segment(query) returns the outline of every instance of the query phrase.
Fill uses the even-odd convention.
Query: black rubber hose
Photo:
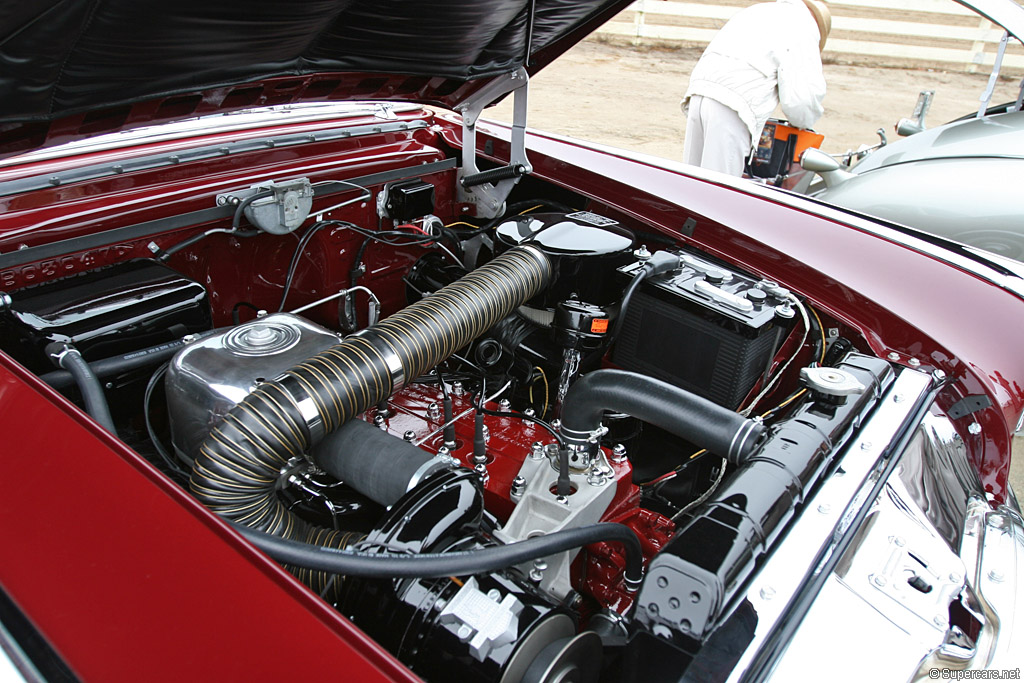
[[[276,560],[291,565],[340,575],[376,578],[433,578],[453,576],[465,576],[498,570],[599,542],[617,542],[623,544],[626,558],[625,579],[628,587],[636,587],[642,579],[643,563],[642,547],[636,533],[625,525],[614,523],[599,523],[563,530],[509,544],[478,549],[431,554],[406,554],[369,552],[298,543],[236,524],[233,525],[247,540]]]
[[[102,378],[120,375],[136,369],[159,364],[169,359],[187,343],[182,340],[175,340],[129,353],[89,362],[89,368],[97,378]],[[63,389],[71,386],[74,382],[72,375],[67,370],[55,370],[39,376],[42,380],[52,387],[58,389]],[[213,331],[194,334],[197,339],[207,336]]]
[[[55,342],[48,345],[46,350],[54,364],[70,373],[81,394],[86,410],[95,421],[116,436],[117,434],[103,389],[98,379],[75,346],[60,342]]]
[[[350,485],[365,496],[386,507],[391,506],[426,474],[424,470],[434,458],[432,454],[361,420],[352,420],[331,434],[327,435],[311,452],[314,462],[334,477]]]
[[[765,430],[764,426],[697,395],[657,379],[636,373],[619,370],[603,369],[585,375],[570,387],[562,407],[562,433],[568,443],[584,444],[598,427],[605,410],[625,413],[655,425],[738,465],[752,453]]]

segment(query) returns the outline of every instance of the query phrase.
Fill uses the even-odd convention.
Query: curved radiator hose
[[[741,464],[752,453],[765,430],[764,426],[690,392],[654,378],[628,371],[605,369],[586,374],[570,388],[562,407],[562,433],[569,444],[585,445],[593,432],[599,428],[603,412],[609,410],[625,413],[655,425],[729,460],[734,464]]]
[[[268,533],[311,544],[343,547],[351,540],[347,534],[312,527],[285,508],[276,495],[277,480],[291,458],[301,457],[325,436],[475,339],[540,291],[550,280],[552,268],[546,256],[535,247],[515,247],[473,272],[356,335],[302,362],[272,381],[265,382],[234,407],[202,443],[192,471],[189,488],[198,499],[217,514]],[[323,573],[307,583],[315,588],[330,575]]]

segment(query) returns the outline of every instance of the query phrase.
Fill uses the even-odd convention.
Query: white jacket
[[[780,103],[785,116],[792,125],[799,128],[810,128],[823,114],[823,100],[826,90],[819,48],[819,31],[813,17],[802,0],[778,0],[746,7],[731,18],[710,43],[692,72],[682,105],[685,110],[691,96],[698,95],[711,98],[734,110],[750,130],[752,146],[758,142],[764,124]]]

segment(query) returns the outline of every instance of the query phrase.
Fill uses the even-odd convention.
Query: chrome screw
[[[627,460],[627,449],[623,444],[619,443],[613,446],[612,453],[612,462],[617,463],[621,463]]]
[[[525,491],[527,481],[523,475],[517,475],[513,481],[510,490],[510,497],[514,499],[519,499]]]

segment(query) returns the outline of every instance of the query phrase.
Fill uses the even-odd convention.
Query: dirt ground
[[[668,50],[625,47],[588,39],[544,69],[531,81],[529,126],[681,161],[685,124],[679,104],[687,86],[690,71],[700,55],[701,49]],[[936,94],[926,124],[934,126],[977,110],[979,98],[987,84],[987,73],[972,74],[942,70],[898,69],[825,63],[825,75],[828,87],[824,115],[815,128],[826,137],[822,148],[834,154],[879,141],[875,131],[882,126],[891,140],[896,138],[893,127],[899,119],[911,115],[920,90],[934,90]],[[1002,103],[1016,98],[1019,80],[1000,79],[992,101]],[[511,99],[484,113],[487,118],[511,121]]]
[[[678,106],[688,84],[688,74],[700,55],[701,49],[664,50],[626,47],[588,39],[552,63],[531,81],[529,126],[577,138],[589,140],[681,161],[686,121]],[[875,131],[882,126],[890,140],[898,139],[893,129],[897,120],[911,115],[920,90],[935,90],[935,98],[925,124],[937,125],[975,111],[988,80],[987,73],[972,74],[938,69],[899,69],[845,64],[825,63],[825,75],[828,87],[824,115],[815,128],[826,137],[822,149],[835,154],[879,141]],[[1015,454],[1011,483],[1016,491],[1024,494],[1024,438],[1015,439]],[[1000,103],[1016,99],[1020,81],[1000,79],[991,102]],[[511,122],[511,99],[484,113],[486,117]]]

